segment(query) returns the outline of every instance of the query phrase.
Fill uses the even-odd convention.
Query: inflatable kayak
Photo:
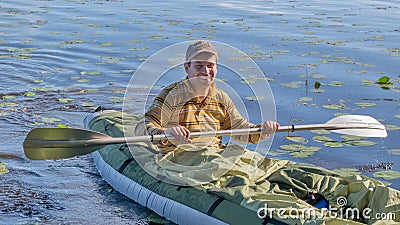
[[[248,225],[285,224],[373,224],[377,219],[355,218],[359,221],[341,217],[323,216],[332,209],[336,209],[342,205],[337,201],[339,197],[346,198],[346,207],[368,208],[374,211],[399,213],[399,203],[394,204],[388,200],[386,202],[381,200],[383,195],[400,197],[400,192],[386,187],[383,183],[366,177],[356,176],[342,177],[330,171],[310,165],[298,164],[285,160],[276,160],[259,157],[256,153],[245,150],[236,166],[228,173],[218,179],[206,184],[200,184],[196,186],[182,186],[174,185],[146,172],[137,161],[132,151],[146,151],[144,145],[134,145],[118,144],[106,146],[92,154],[95,163],[102,177],[117,191],[150,209],[159,215],[177,224],[244,224]],[[98,111],[85,118],[84,122],[85,128],[104,133],[113,137],[123,137],[122,113],[114,111]],[[258,160],[258,168],[250,173],[246,168],[251,160]],[[124,115],[124,120],[130,120],[134,126],[140,117]],[[374,198],[379,198],[381,208],[373,207]],[[329,205],[318,206],[323,201],[314,201],[324,199]],[[298,212],[305,212],[304,208],[308,210],[307,215],[299,215]],[[282,209],[270,212],[267,209]],[[298,214],[292,215],[296,209]]]

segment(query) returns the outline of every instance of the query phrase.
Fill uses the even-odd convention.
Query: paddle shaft
[[[123,137],[115,138],[111,137],[107,138],[97,138],[86,140],[46,140],[44,143],[43,140],[28,140],[24,143],[24,147],[36,146],[40,146],[42,148],[50,148],[65,147],[67,146],[71,148],[82,147],[90,147],[107,145],[111,144],[132,143],[138,142],[149,141],[153,142],[162,140],[167,139],[176,139],[171,133],[166,135],[151,135],[147,136],[127,137]],[[281,126],[276,132],[293,132],[297,130],[329,130],[352,129],[381,129],[378,125],[364,124],[354,124],[356,125],[348,124],[309,124],[311,125]],[[260,128],[250,128],[248,129],[220,130],[221,131],[194,132],[190,133],[190,138],[206,137],[213,136],[228,136],[245,135],[259,133],[263,130]]]

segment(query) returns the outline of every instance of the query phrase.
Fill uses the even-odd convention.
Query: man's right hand
[[[190,131],[186,128],[180,125],[164,130],[165,135],[166,134],[171,134],[176,138],[174,139],[169,140],[169,141],[176,146],[180,144],[185,144],[192,143],[192,140],[188,137],[190,137]]]

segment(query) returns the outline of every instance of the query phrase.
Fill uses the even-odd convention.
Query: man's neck
[[[205,88],[199,88],[193,89],[194,91],[195,96],[199,98],[200,102],[201,101],[205,100],[208,95],[210,88],[211,87],[206,87],[208,88],[203,89]]]

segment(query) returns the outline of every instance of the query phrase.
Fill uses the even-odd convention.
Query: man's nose
[[[203,68],[202,66],[201,72],[207,74],[208,74],[210,69],[206,66],[204,66]]]

